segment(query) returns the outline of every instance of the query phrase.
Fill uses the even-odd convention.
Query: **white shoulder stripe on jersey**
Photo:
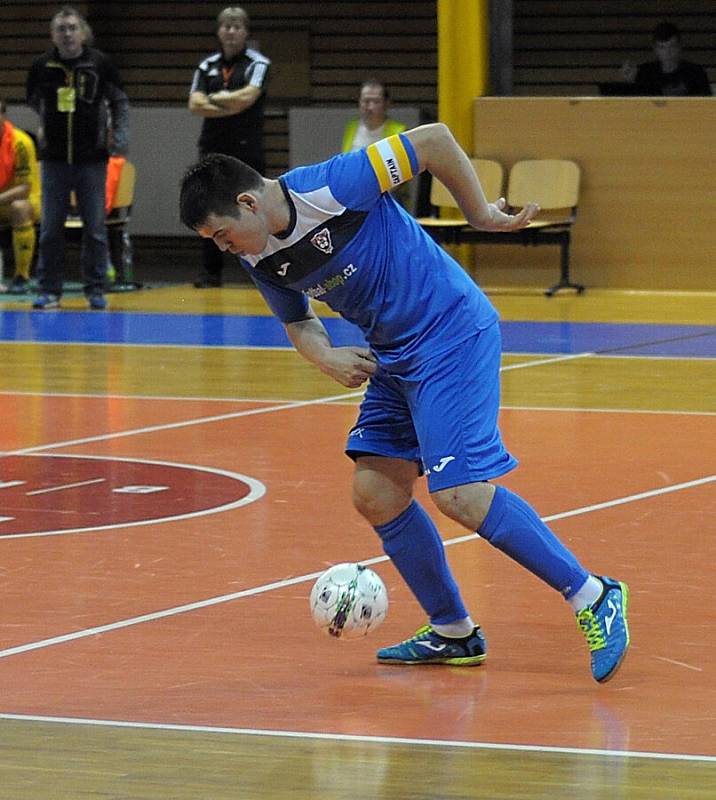
[[[257,88],[261,88],[263,84],[267,70],[267,65],[262,62],[257,62],[254,67],[249,84]]]
[[[299,194],[289,188],[289,193],[294,203],[296,211],[296,224],[290,235],[286,238],[280,239],[273,236],[269,236],[266,247],[259,255],[244,255],[243,259],[253,267],[261,260],[296,244],[317,226],[345,212],[345,207],[334,198],[328,187],[324,187],[313,191]]]

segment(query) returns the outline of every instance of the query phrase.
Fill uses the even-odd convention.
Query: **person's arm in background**
[[[26,81],[26,99],[27,105],[35,111],[39,117],[39,122],[36,134],[38,146],[43,147],[45,142],[44,123],[44,109],[38,81],[39,75],[39,68],[37,63],[33,63],[28,73]]]
[[[208,95],[201,91],[196,90],[190,93],[188,104],[190,112],[199,116],[208,118],[212,118],[229,116],[234,113],[230,110],[213,102]]]
[[[270,63],[268,59],[260,60],[253,62],[246,86],[233,90],[224,90],[209,94],[208,99],[213,104],[227,110],[231,114],[241,113],[255,104],[264,92],[268,79]]]
[[[261,89],[251,85],[248,85],[237,90],[232,91],[224,90],[209,95],[207,99],[213,105],[222,109],[228,114],[236,114],[244,111],[251,106],[258,100],[262,93]]]
[[[129,148],[129,100],[117,71],[108,60],[107,65],[107,81],[105,93],[111,113],[111,126],[110,151],[112,155],[127,156]]]
[[[539,207],[534,203],[529,203],[516,215],[505,213],[506,201],[500,197],[494,204],[487,201],[477,176],[467,156],[455,139],[448,127],[442,123],[433,123],[415,128],[404,134],[412,144],[418,159],[420,171],[427,170],[445,185],[457,202],[469,224],[478,229],[497,232],[517,230],[526,226],[539,212]]]
[[[212,101],[207,93],[206,78],[205,72],[200,67],[195,70],[192,81],[188,102],[188,108],[191,113],[206,118],[213,118],[229,116],[233,113],[228,109],[217,104]]]
[[[28,198],[30,194],[30,184],[22,183],[0,192],[0,206],[4,206],[8,205],[16,200],[24,200]]]
[[[16,149],[14,176],[15,185],[0,192],[0,206],[6,206],[17,200],[25,200],[29,198],[31,193],[31,187],[30,183],[31,173],[30,155],[22,142],[17,142]]]

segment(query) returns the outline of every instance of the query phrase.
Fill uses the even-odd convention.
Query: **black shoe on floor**
[[[17,295],[26,294],[29,290],[29,282],[24,278],[20,276],[13,277],[13,279],[7,290],[8,294]]]
[[[194,281],[193,286],[198,289],[213,288],[218,288],[222,287],[222,282],[220,279],[216,279],[203,277]]]

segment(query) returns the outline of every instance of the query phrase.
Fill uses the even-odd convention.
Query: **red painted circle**
[[[145,461],[50,455],[11,455],[3,458],[0,476],[0,536],[89,529],[138,523],[203,513],[240,502],[252,493],[252,486],[241,476],[191,465],[169,464]]]

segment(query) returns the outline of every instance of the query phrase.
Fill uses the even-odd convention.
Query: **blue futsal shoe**
[[[382,663],[411,665],[418,664],[438,664],[462,666],[476,666],[482,663],[486,658],[487,645],[479,626],[475,627],[470,636],[459,638],[445,637],[435,632],[430,625],[425,625],[418,630],[414,636],[396,645],[380,649],[377,653],[377,660]]]
[[[591,668],[594,679],[601,683],[610,680],[621,665],[630,643],[630,639],[627,620],[628,592],[628,584],[605,577],[599,577],[604,586],[604,592],[595,604],[582,610],[577,613],[577,622],[587,640],[591,653]]]

